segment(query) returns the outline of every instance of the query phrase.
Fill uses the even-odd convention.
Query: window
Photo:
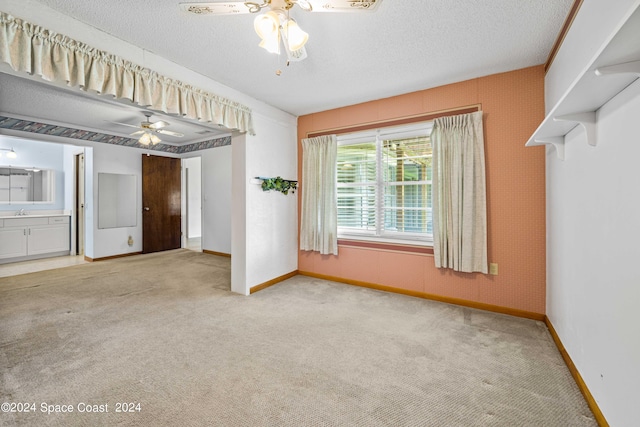
[[[338,136],[337,174],[338,212],[338,233],[340,237],[395,241],[417,244],[432,243],[432,216],[431,193],[432,155],[430,136],[432,122],[359,132]]]

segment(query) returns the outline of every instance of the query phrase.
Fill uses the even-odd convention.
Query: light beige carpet
[[[59,426],[500,426],[590,426],[597,425],[542,323],[398,295],[298,276],[247,297],[229,293],[229,260],[201,253],[179,250],[94,263],[0,279],[0,402],[35,403],[35,413],[0,413],[0,425]],[[73,413],[42,413],[50,405],[72,405]],[[134,403],[133,413],[115,413],[118,403]],[[101,413],[78,412],[89,404],[109,411]]]

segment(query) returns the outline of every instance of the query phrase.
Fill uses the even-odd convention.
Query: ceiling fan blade
[[[134,136],[143,134],[144,133],[146,132],[144,130],[140,130],[130,134],[130,136]]]
[[[139,128],[141,126],[137,125],[134,125],[120,122],[110,121],[109,123],[119,124],[119,125],[131,127],[135,128]]]
[[[169,130],[163,129],[158,129],[157,132],[162,134],[167,135],[178,137],[182,137],[185,135],[183,134],[178,132],[174,132]]]
[[[249,7],[245,5],[245,1],[232,1],[233,2],[210,3],[180,3],[179,6],[183,11],[199,15],[228,15],[250,13]]]
[[[375,11],[382,0],[307,0],[312,6],[314,12],[346,12]]]
[[[159,129],[163,128],[170,125],[168,122],[160,120],[160,121],[155,122],[150,125],[149,128],[158,130]]]

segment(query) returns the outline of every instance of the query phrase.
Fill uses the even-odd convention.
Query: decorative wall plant
[[[261,186],[263,191],[268,191],[273,190],[278,191],[286,195],[291,191],[292,195],[297,188],[298,181],[286,180],[278,176],[279,177],[272,178],[258,177],[256,178],[262,180]]]

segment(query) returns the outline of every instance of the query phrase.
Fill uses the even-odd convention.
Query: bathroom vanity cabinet
[[[70,215],[55,215],[53,216],[40,216],[8,217],[0,218],[0,263],[12,262],[54,256],[69,255],[70,249]]]

